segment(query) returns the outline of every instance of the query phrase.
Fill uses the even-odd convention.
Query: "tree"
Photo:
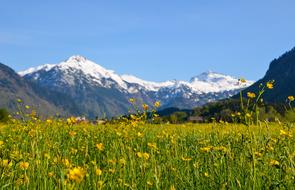
[[[0,122],[7,122],[9,119],[9,114],[7,110],[2,108],[0,110]]]

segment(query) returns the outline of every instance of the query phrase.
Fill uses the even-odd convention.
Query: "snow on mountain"
[[[55,66],[57,65],[54,64],[47,64],[43,65],[35,67],[30,68],[24,71],[21,71],[17,73],[21,76],[25,76],[25,75],[37,72],[41,70],[48,71],[54,67]]]
[[[239,83],[238,79],[230,76],[210,71],[202,73],[199,75],[194,77],[189,81],[182,81],[174,80],[162,82],[156,82],[146,81],[132,75],[117,75],[114,71],[106,69],[80,55],[76,55],[58,64],[48,64],[26,70],[18,73],[22,76],[29,76],[35,80],[37,80],[42,77],[42,73],[48,73],[51,71],[58,71],[63,73],[61,81],[70,85],[74,85],[81,78],[86,78],[89,83],[98,84],[103,87],[112,88],[114,84],[118,89],[127,93],[137,93],[142,90],[153,92],[163,91],[172,92],[175,94],[183,93],[183,96],[189,97],[193,93],[197,94],[208,93],[214,93],[241,89],[245,88],[253,83],[251,80],[244,84]],[[80,74],[83,73],[83,76]]]
[[[75,77],[75,73],[80,72],[84,74],[91,82],[97,83],[101,85],[110,84],[114,82],[120,86],[123,89],[127,90],[127,86],[126,82],[122,80],[122,78],[113,71],[112,70],[108,70],[97,64],[89,60],[84,57],[79,55],[74,55],[76,56],[72,56],[68,59],[58,64],[48,64],[40,66],[35,68],[31,68],[27,70],[18,73],[22,76],[35,75],[34,79],[36,80],[37,78],[41,76],[37,73],[44,72],[48,72],[52,70],[56,70],[60,71],[64,73],[63,80],[67,83],[72,85],[74,82]],[[101,79],[110,79],[113,81],[111,82],[107,82],[103,84]],[[111,85],[108,85],[104,87],[108,87]]]
[[[143,87],[147,90],[154,91],[158,91],[160,88],[165,87],[171,86],[175,83],[173,81],[159,82],[152,82],[143,80],[132,75],[122,75],[121,78],[125,81],[131,84],[137,84]]]
[[[210,71],[202,73],[201,74],[197,76],[192,78],[190,81],[190,85],[193,89],[195,91],[201,91],[205,93],[213,92],[217,92],[233,90],[245,88],[253,84],[253,81],[248,81],[245,83],[240,83],[238,79],[231,76],[218,73]]]

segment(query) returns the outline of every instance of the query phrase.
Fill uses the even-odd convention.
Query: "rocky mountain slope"
[[[0,63],[0,107],[9,109],[11,111],[17,111],[19,106],[16,99],[22,99],[25,104],[30,106],[30,109],[35,109],[39,114],[44,115],[53,115],[57,113],[63,114],[62,109],[58,108],[39,96],[36,91],[43,91],[35,87],[29,82],[25,80],[21,77],[13,70],[5,65]],[[20,108],[24,110],[24,107]]]
[[[154,82],[146,81],[131,75],[118,75],[113,71],[106,69],[82,56],[73,56],[68,59],[58,64],[48,64],[26,70],[18,73],[28,81],[32,81],[37,85],[50,90],[61,94],[69,98],[78,110],[79,114],[84,114],[91,117],[100,116],[114,116],[127,113],[130,107],[129,98],[135,98],[147,104],[151,105],[156,101],[161,101],[163,108],[168,107],[191,108],[202,105],[206,103],[229,97],[253,83],[251,82],[244,84],[239,83],[237,78],[213,72],[206,72],[194,77],[189,81],[180,81],[174,80],[162,82]],[[67,109],[69,102],[61,103],[63,108]],[[48,97],[50,101],[57,102],[55,97],[52,98]]]

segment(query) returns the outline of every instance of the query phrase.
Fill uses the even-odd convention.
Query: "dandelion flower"
[[[147,153],[143,153],[143,157],[146,161],[147,160],[150,158],[150,155]]]
[[[147,153],[137,152],[136,155],[140,158],[145,158],[143,159],[148,160],[150,157],[151,156]]]
[[[69,134],[72,138],[73,137],[77,134],[75,131],[70,131]]]
[[[292,136],[293,135],[289,133],[284,130],[280,130],[280,135],[286,137],[290,137],[291,139]]]
[[[48,175],[48,177],[53,177],[54,176],[54,172],[49,172]]]
[[[148,146],[149,147],[156,150],[158,149],[156,143],[149,143],[147,144]]]
[[[237,80],[241,83],[246,83],[246,80],[243,78],[241,78]]]
[[[27,162],[23,162],[23,161],[19,163],[19,167],[23,170],[27,170],[29,166],[29,163]]]
[[[62,164],[63,162],[64,166],[69,167],[71,166],[71,164],[69,160],[67,159],[62,159]]]
[[[98,176],[102,175],[102,170],[100,168],[96,168],[95,173],[97,176]]]
[[[170,190],[176,190],[176,189],[173,184],[170,188]]]
[[[161,106],[161,105],[160,101],[156,101],[154,104],[155,107],[157,108]]]
[[[254,99],[256,96],[256,94],[252,92],[247,92],[247,97],[251,99]]]
[[[137,134],[138,137],[143,137],[143,133],[139,132]]]
[[[272,81],[270,81],[266,83],[266,87],[269,89],[273,89],[273,83],[275,82]]]
[[[258,152],[255,152],[255,156],[258,158],[262,157],[262,153]]]
[[[86,174],[85,170],[83,168],[79,167],[76,167],[74,168],[70,170],[69,170],[68,174],[68,178],[71,180],[76,182],[79,183],[83,180]]]
[[[5,160],[2,160],[1,166],[5,167],[9,167],[12,166],[12,162],[10,160],[10,163],[8,159],[3,159]]]
[[[104,147],[103,143],[98,143],[97,145],[96,143],[96,147],[99,151],[103,151]]]
[[[271,159],[270,161],[270,165],[273,166],[279,166],[280,165],[279,161]]]
[[[190,157],[182,157],[181,159],[184,161],[191,161],[193,159]]]
[[[125,165],[126,164],[126,160],[124,158],[120,158],[122,159],[119,159],[119,163],[122,165]]]
[[[149,107],[147,104],[143,104],[142,106],[145,111],[147,111]]]
[[[246,117],[250,118],[251,116],[251,114],[250,113],[246,113]]]
[[[153,183],[151,181],[147,181],[147,185],[149,186],[153,186]]]
[[[202,152],[208,152],[212,150],[212,146],[207,146],[209,147],[204,147],[200,149]]]
[[[45,121],[49,124],[53,123],[52,122],[52,120],[48,119]]]
[[[288,100],[291,102],[295,100],[294,96],[288,96]]]

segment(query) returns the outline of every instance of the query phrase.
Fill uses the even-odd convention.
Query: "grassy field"
[[[258,126],[247,126],[235,124],[202,124],[166,125],[132,124],[120,123],[109,125],[75,124],[65,121],[52,120],[40,121],[36,120],[22,123],[19,121],[0,127],[0,188],[7,189],[19,188],[24,189],[156,189],[295,189],[295,164],[294,127],[277,124],[262,124]]]

